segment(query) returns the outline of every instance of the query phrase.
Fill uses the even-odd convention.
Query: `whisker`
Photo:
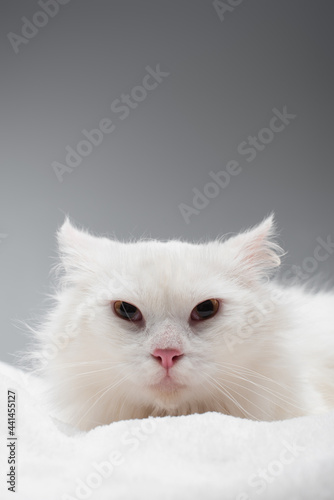
[[[233,368],[235,372],[239,371],[239,373],[250,374],[255,377],[268,381],[275,384],[280,387],[289,392],[293,393],[293,392],[289,386],[281,383],[276,380],[269,377],[259,372],[253,370],[247,367],[230,363],[223,361],[225,362],[217,363],[216,361],[215,365],[222,366],[227,368],[231,367]]]
[[[301,410],[305,410],[302,406],[296,405],[294,400],[292,397],[283,394],[277,390],[268,387],[262,384],[256,383],[258,382],[253,381],[249,378],[242,377],[241,375],[232,371],[228,371],[221,369],[223,368],[218,368],[218,372],[219,371],[229,376],[236,378],[261,389],[265,391],[283,402],[297,409]],[[248,391],[258,395],[260,395],[266,400],[273,402],[259,393],[248,388],[247,389]],[[266,379],[271,382],[275,382],[276,381],[267,377]],[[240,385],[238,386],[246,388],[246,385]],[[234,384],[237,385],[237,382],[229,381]],[[280,408],[284,408],[281,405],[277,404]],[[289,392],[293,392],[290,389]]]
[[[284,410],[284,406],[281,405],[277,402],[256,391],[251,389],[245,385],[239,384],[238,383],[231,380],[226,381],[228,384],[232,384],[245,389],[249,392],[254,394],[262,398],[270,403],[274,404],[280,408]],[[301,410],[302,408],[289,402],[288,400],[281,397],[276,393],[271,391],[267,388],[258,384],[255,385],[266,391],[270,394],[276,398],[280,400],[287,405],[289,405],[293,406],[298,409]],[[252,383],[252,382],[246,379],[241,379],[247,382]]]
[[[89,407],[86,411],[81,417],[77,423],[78,426],[83,419],[95,406],[110,390],[117,386],[125,380],[129,378],[129,374],[127,374],[117,382],[99,391],[90,398],[85,402],[85,405],[89,403],[91,399],[95,397],[101,392],[102,392],[101,396],[94,402],[92,406]]]
[[[250,416],[250,418],[254,420],[258,420],[258,418],[253,415],[241,405],[241,403],[237,400],[236,400],[234,396],[230,394],[230,393],[226,387],[221,385],[221,384],[210,375],[206,373],[205,374],[206,376],[210,378],[212,382],[211,383],[216,389],[220,389],[220,390],[224,395],[228,397],[229,400],[237,406],[240,410],[244,416]],[[207,381],[210,383],[210,380]]]
[[[223,406],[222,402],[218,400],[216,396],[210,388],[205,385],[203,381],[200,381],[200,385],[204,387],[206,391],[209,391],[213,399],[217,404],[220,407],[225,411],[220,411],[223,413],[227,414],[227,409]],[[205,375],[207,374],[205,373],[204,373]]]

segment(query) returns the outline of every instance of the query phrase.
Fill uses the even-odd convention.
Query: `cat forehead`
[[[126,262],[128,266],[135,265],[140,266],[139,269],[146,270],[153,267],[162,271],[169,271],[168,266],[176,269],[180,267],[185,271],[192,270],[199,265],[203,267],[217,263],[221,260],[221,248],[218,255],[218,245],[213,242],[205,244],[195,244],[176,240],[162,241],[155,240],[151,241],[140,241],[129,244],[124,244],[118,248],[118,260]]]
[[[166,242],[154,241],[146,241],[120,245],[116,251],[111,252],[110,257],[109,272],[114,275],[119,275],[129,284],[127,288],[140,286],[142,294],[156,289],[158,294],[169,292],[173,294],[180,290],[191,290],[195,288],[200,289],[211,287],[217,283],[217,278],[223,271],[229,259],[223,258],[217,250],[215,243],[209,244],[195,244],[171,240]]]
[[[105,237],[97,237],[73,227],[67,218],[57,234],[59,253],[61,262],[59,267],[64,271],[62,280],[66,283],[95,282],[97,286],[107,280],[115,280],[115,276],[119,278],[120,288],[125,279],[134,289],[140,283],[148,289],[155,290],[175,286],[183,290],[198,287],[212,289],[212,282],[225,277],[248,286],[270,277],[272,270],[280,264],[281,248],[271,239],[274,234],[273,218],[271,215],[259,225],[245,232],[225,238],[202,243],[195,243],[172,239],[167,241],[151,240],[141,240],[133,242],[123,242]]]
[[[120,299],[134,303],[145,311],[148,305],[159,312],[170,310],[175,312],[179,308],[181,313],[183,308],[210,298],[221,296],[229,280],[225,279],[224,266],[219,264],[220,260],[215,249],[215,244],[195,244],[171,240],[166,242],[156,241],[141,241],[134,243],[121,244],[112,252],[113,256],[108,267],[110,298],[115,300]]]

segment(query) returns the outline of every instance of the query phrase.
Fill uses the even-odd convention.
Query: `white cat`
[[[272,240],[274,229],[272,215],[255,228],[228,239],[196,244],[176,240],[168,241],[146,240],[127,243],[93,236],[72,226],[67,218],[58,234],[61,263],[58,267],[60,274],[55,306],[44,325],[36,333],[39,348],[35,354],[49,387],[48,395],[59,418],[83,430],[122,419],[141,418],[149,416],[180,415],[213,411],[251,419],[272,420],[322,412],[334,407],[334,326],[333,321],[334,293],[311,294],[296,286],[287,289],[268,279],[273,269],[280,264],[281,249]]]

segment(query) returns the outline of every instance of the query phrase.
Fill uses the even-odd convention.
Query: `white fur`
[[[334,330],[332,316],[334,297],[332,293],[311,294],[299,288],[284,289],[269,278],[273,269],[279,265],[281,250],[272,240],[274,233],[273,218],[269,217],[257,227],[229,239],[196,244],[173,240],[165,242],[153,240],[126,243],[93,236],[74,228],[67,219],[58,234],[61,263],[58,270],[61,276],[54,309],[36,336],[39,346],[35,356],[50,387],[48,394],[57,415],[64,420],[83,429],[124,419],[214,411],[260,420],[273,420],[317,413],[334,407]],[[168,390],[157,385],[164,375],[164,370],[150,354],[157,348],[179,348],[185,354],[170,370],[175,385]],[[189,322],[190,312],[199,303],[211,298],[222,299],[223,306],[213,318],[196,323]],[[145,321],[142,326],[117,318],[110,304],[115,300],[122,300],[136,305],[141,311]]]

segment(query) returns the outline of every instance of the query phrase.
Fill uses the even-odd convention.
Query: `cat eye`
[[[140,310],[134,305],[123,301],[118,300],[114,302],[114,310],[117,315],[118,316],[123,319],[130,321],[139,321],[142,319],[142,315]]]
[[[200,303],[192,310],[191,315],[191,319],[197,321],[208,319],[214,316],[217,312],[219,308],[219,301],[216,299],[209,299]]]

